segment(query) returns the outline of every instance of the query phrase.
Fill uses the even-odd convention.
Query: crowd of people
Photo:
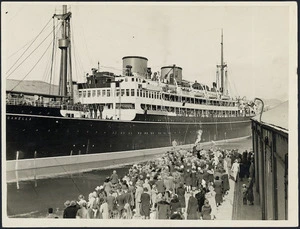
[[[103,184],[96,187],[86,198],[82,195],[79,195],[78,200],[66,201],[62,218],[117,219],[164,219],[211,220],[216,219],[216,214],[218,209],[222,204],[230,188],[230,184],[229,179],[238,180],[247,178],[247,184],[244,184],[242,192],[246,200],[245,204],[253,204],[253,190],[252,192],[254,174],[253,153],[245,151],[241,154],[236,150],[223,150],[214,148],[207,150],[202,149],[198,150],[196,146],[191,151],[185,150],[173,150],[166,153],[161,157],[142,163],[132,165],[128,171],[128,173],[121,177],[114,170],[110,177],[107,177]],[[54,218],[52,213],[51,218]]]

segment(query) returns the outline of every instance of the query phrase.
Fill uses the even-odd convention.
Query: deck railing
[[[82,111],[87,111],[87,109],[84,105],[78,104],[73,105],[65,104],[60,101],[40,102],[42,101],[33,101],[22,98],[7,98],[6,100],[6,104],[9,105],[31,106],[34,107],[43,107],[60,108],[65,110]]]

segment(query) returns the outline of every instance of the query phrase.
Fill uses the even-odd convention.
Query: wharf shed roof
[[[289,102],[287,101],[285,101],[272,109],[262,113],[261,120],[260,122],[259,119],[260,115],[256,115],[256,116],[251,119],[258,122],[259,122],[265,125],[284,132],[287,133],[288,133],[289,128],[288,125],[288,110]]]

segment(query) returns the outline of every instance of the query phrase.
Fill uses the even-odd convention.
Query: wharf
[[[241,189],[242,191],[242,186],[244,183],[247,184],[247,180],[245,177],[243,181],[239,179],[235,187],[233,203],[233,212],[232,219],[235,220],[262,220],[262,216],[259,197],[259,194],[256,192],[255,183],[254,184],[253,190],[254,198],[254,205],[248,205],[250,204],[244,205],[243,202],[242,196]]]

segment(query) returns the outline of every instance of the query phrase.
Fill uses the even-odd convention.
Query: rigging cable
[[[31,40],[26,43],[26,44],[16,51],[8,56],[7,58],[9,59],[15,55],[23,49],[33,41],[34,39]]]
[[[42,55],[37,62],[30,70],[22,79],[22,80],[19,81],[17,85],[16,83],[16,87],[15,85],[10,91],[12,91],[26,78],[32,71],[37,65],[46,53],[52,43],[52,40]]]
[[[71,33],[71,37],[73,46],[72,46],[74,51],[73,54],[75,61],[75,68],[77,75],[77,80],[79,80],[79,77],[77,65],[78,65],[83,72],[84,72],[84,70],[82,62],[80,58],[78,59],[77,60],[77,56],[81,57],[80,56],[79,54],[78,56],[77,47],[75,47],[76,43],[75,45],[74,31],[73,27],[73,23],[71,20],[71,28],[73,32]],[[85,81],[85,72],[83,77],[80,77]]]
[[[9,69],[6,73],[7,74],[16,64],[23,56],[25,53],[31,46],[36,40],[44,30],[47,26],[51,20],[51,17],[50,19],[40,32],[31,43],[22,54],[17,60]]]
[[[10,74],[8,74],[6,78],[7,78],[13,74],[11,73],[14,73],[27,59],[39,48],[52,33],[52,31],[51,31],[34,50],[20,63]]]
[[[234,81],[232,81],[233,85],[235,91],[237,96],[239,96],[239,94]],[[229,82],[231,82],[230,80]]]
[[[47,63],[45,65],[43,77],[42,78],[41,77],[42,81],[47,82],[48,76],[49,76],[49,72],[51,64],[51,52],[49,56],[47,59]]]
[[[12,91],[26,78],[36,66],[40,61],[45,54],[48,49],[50,46],[52,42],[48,45],[48,47],[47,48],[40,58],[37,62],[31,69],[22,79],[22,80],[19,81],[17,85],[10,90],[11,91]]]

